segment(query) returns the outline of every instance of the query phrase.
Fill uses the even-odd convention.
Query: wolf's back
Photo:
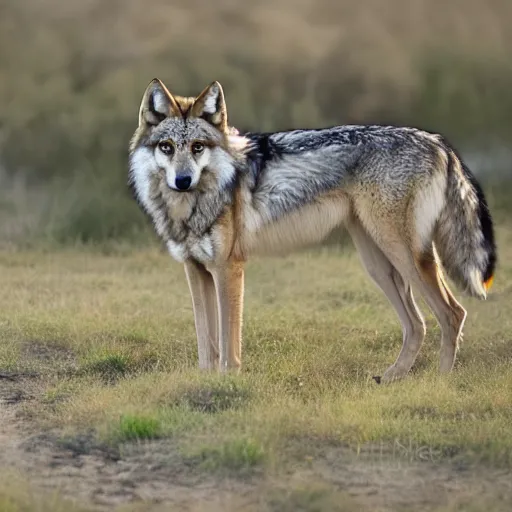
[[[436,225],[434,236],[435,245],[444,267],[451,278],[465,291],[471,295],[482,299],[486,298],[487,291],[492,284],[496,262],[496,249],[493,224],[487,202],[479,183],[457,153],[451,146],[443,142],[447,157],[447,180],[445,205],[441,212]]]

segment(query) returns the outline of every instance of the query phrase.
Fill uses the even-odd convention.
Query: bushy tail
[[[487,203],[482,190],[476,179],[453,148],[446,144],[445,149],[448,157],[447,174],[446,203],[438,219],[434,236],[434,241],[443,266],[451,279],[465,291],[471,295],[485,300],[488,291],[492,284],[496,262],[496,249],[493,224]]]

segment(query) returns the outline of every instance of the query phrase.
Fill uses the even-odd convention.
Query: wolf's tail
[[[446,144],[444,148],[447,156],[447,180],[445,204],[438,219],[434,235],[434,242],[443,265],[450,278],[466,292],[473,296],[482,299],[486,298],[487,292],[492,285],[497,257],[493,224],[487,203],[479,183],[454,149]]]

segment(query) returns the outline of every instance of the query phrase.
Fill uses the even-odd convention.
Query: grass
[[[254,468],[261,464],[265,458],[265,449],[255,440],[248,438],[240,438],[227,441],[214,446],[204,446],[198,449],[194,455],[194,457],[205,470],[213,471],[218,470],[236,472],[239,476],[242,471]]]
[[[35,494],[28,482],[17,474],[10,472],[6,473],[2,472],[0,480],[0,511],[5,512],[89,512],[91,510],[78,505],[72,501],[64,499],[58,492],[46,493],[42,497],[40,493]]]
[[[135,441],[151,439],[157,439],[161,434],[161,423],[157,418],[141,416],[125,415],[120,418],[118,429],[118,437],[119,441]]]
[[[456,370],[446,378],[437,375],[439,331],[431,315],[427,314],[428,334],[413,373],[404,382],[378,387],[371,377],[379,374],[397,357],[401,343],[400,327],[388,302],[367,278],[352,250],[332,247],[283,258],[255,260],[248,265],[242,372],[239,376],[207,375],[196,370],[197,360],[192,310],[182,269],[157,249],[99,253],[90,249],[64,249],[54,252],[23,250],[0,253],[0,278],[4,292],[0,297],[0,371],[37,375],[31,381],[31,399],[19,407],[32,429],[57,431],[66,437],[68,449],[87,432],[92,432],[91,446],[108,446],[125,455],[136,445],[153,446],[174,462],[179,471],[281,482],[285,475],[314,468],[336,465],[329,454],[339,453],[341,458],[408,464],[426,461],[445,467],[453,463],[512,471],[512,320],[509,313],[512,295],[512,232],[506,224],[498,228],[500,260],[495,286],[487,302],[462,298],[469,314]],[[340,489],[321,479],[319,487],[269,491],[260,510],[326,510],[330,499],[342,503]],[[441,510],[467,510],[446,499]],[[89,441],[79,442],[78,452],[87,454]]]

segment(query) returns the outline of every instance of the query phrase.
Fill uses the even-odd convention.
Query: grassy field
[[[424,305],[429,333],[412,375],[404,381],[380,387],[370,377],[381,374],[397,355],[402,341],[399,324],[386,300],[365,275],[351,247],[305,252],[283,259],[259,259],[248,264],[242,375],[222,377],[198,373],[191,303],[181,267],[155,248],[135,251],[121,246],[104,251],[74,248],[55,251],[16,250],[0,252],[0,444],[0,511],[133,510],[262,510],[266,511],[381,510],[508,510],[512,494],[512,262],[512,230],[504,224],[497,230],[501,261],[493,292],[486,303],[463,297],[469,315],[455,372],[442,379],[437,373],[440,331]]]
[[[509,174],[512,95],[512,2],[508,0],[365,0],[263,0],[243,3],[232,0],[153,0],[150,10],[141,1],[59,0],[6,0],[0,2],[0,331],[0,512],[181,511],[317,512],[322,511],[509,511],[512,496],[512,239]],[[157,75],[177,94],[195,94],[214,79],[224,84],[231,122],[241,129],[272,130],[349,123],[409,124],[444,133],[469,158],[489,158],[493,173],[477,168],[499,226],[500,266],[492,294],[485,304],[463,297],[469,316],[455,373],[442,379],[437,374],[440,331],[429,313],[427,339],[411,376],[402,382],[380,387],[372,380],[397,358],[401,343],[400,325],[386,299],[366,277],[351,247],[330,247],[285,258],[254,260],[248,265],[242,375],[223,377],[198,373],[191,303],[182,268],[155,247],[153,232],[126,187],[126,153],[144,88]]]

